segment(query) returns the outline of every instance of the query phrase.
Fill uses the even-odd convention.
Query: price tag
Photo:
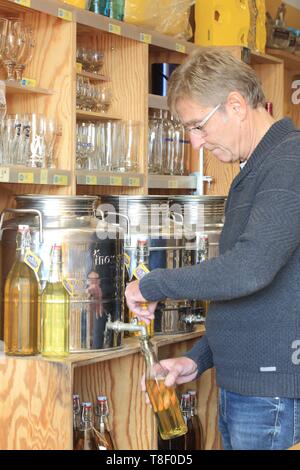
[[[63,278],[62,282],[65,289],[71,297],[72,296],[74,295],[74,286],[71,280],[64,278]]]
[[[136,279],[141,280],[145,275],[146,274],[150,272],[148,268],[142,263],[141,263],[133,270],[133,274]]]
[[[109,32],[117,35],[121,35],[121,26],[117,25],[118,24],[109,23]]]
[[[174,180],[168,180],[168,188],[171,189],[178,189],[178,181]]]
[[[9,172],[9,168],[4,167],[0,167],[0,182],[9,182],[9,176],[10,176]]]
[[[37,273],[40,267],[42,261],[40,257],[29,249],[27,249],[24,259],[25,264],[26,264],[36,273]]]
[[[22,80],[20,80],[20,85],[26,87],[36,87],[36,79],[26,78],[22,78]]]
[[[80,63],[76,62],[76,69],[77,73],[81,73],[82,71],[82,63]]]
[[[139,187],[140,185],[140,178],[136,177],[130,177],[129,180],[129,186],[134,187]]]
[[[48,184],[48,170],[44,169],[42,169],[40,175],[40,184]]]
[[[58,185],[67,185],[68,183],[68,176],[66,175],[54,175],[53,178],[53,184]]]
[[[72,21],[73,19],[73,13],[71,11],[60,8],[58,8],[58,17],[64,20],[68,21]]]
[[[86,184],[89,185],[97,185],[97,176],[93,175],[87,175],[86,178]]]
[[[140,33],[140,41],[145,43],[147,44],[151,44],[152,42],[152,35],[147,33]]]
[[[115,186],[122,186],[122,177],[121,177],[114,176],[110,177],[110,185]]]
[[[178,43],[176,43],[175,47],[176,51],[182,53],[186,53],[186,49],[185,45]]]
[[[31,6],[31,0],[14,0],[15,3],[23,6],[28,7],[30,8]]]
[[[18,183],[30,184],[34,183],[34,174],[31,172],[21,172],[19,173],[18,174]]]

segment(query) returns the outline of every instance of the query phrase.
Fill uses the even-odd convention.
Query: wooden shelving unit
[[[181,63],[196,46],[194,44],[78,9],[57,0],[30,0],[30,8],[17,3],[13,0],[0,0],[0,13],[5,16],[20,15],[26,24],[32,25],[36,42],[35,53],[25,75],[36,79],[38,87],[23,87],[17,84],[7,84],[8,113],[42,113],[49,117],[56,117],[63,130],[56,147],[58,169],[2,168],[0,172],[0,210],[14,206],[14,194],[88,194],[92,195],[113,194],[143,195],[152,192],[163,194],[190,194],[196,187],[196,176],[181,176],[147,175],[147,142],[148,108],[167,109],[166,98],[149,94],[149,67],[156,62]],[[73,355],[63,361],[51,361],[36,357],[24,358],[0,357],[0,449],[72,449],[72,393],[78,392],[83,400],[94,401],[97,394],[107,394],[110,403],[113,437],[119,449],[156,449],[156,426],[152,412],[146,405],[139,385],[144,365],[137,341],[125,341],[123,348],[94,354]],[[76,120],[104,120],[109,119],[135,120],[141,123],[139,154],[139,173],[99,172],[76,169]],[[109,79],[114,98],[108,113],[76,111],[76,48],[81,45],[104,51],[103,77],[99,81]],[[267,55],[251,54],[250,63],[259,75],[269,101],[273,101],[275,117],[280,118],[287,110],[300,120],[295,108],[289,105],[289,81],[298,69],[297,60],[273,54],[269,50]],[[205,448],[210,449],[220,448],[217,426],[217,394],[214,372],[209,370],[194,384],[187,384],[198,389],[199,412],[205,432]],[[207,154],[205,160],[204,174],[212,176],[214,181],[207,193],[211,195],[225,195],[239,169],[238,165],[223,165]],[[181,355],[203,334],[203,328],[199,328],[194,334],[154,338],[159,358]],[[198,154],[191,155],[190,172],[198,171]],[[244,51],[239,47],[229,49],[241,59]],[[81,75],[97,80],[96,76],[82,72]]]

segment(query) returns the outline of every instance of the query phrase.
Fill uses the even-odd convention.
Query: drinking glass
[[[140,137],[141,127],[141,123],[137,121],[130,120],[125,122],[124,123],[124,150],[120,158],[120,171],[138,171],[138,160]]]

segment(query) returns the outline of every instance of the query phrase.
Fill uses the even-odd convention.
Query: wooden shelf
[[[144,178],[143,174],[139,173],[134,173],[128,172],[124,173],[118,172],[99,172],[91,170],[76,170],[76,181],[78,185],[98,186],[118,186],[135,187],[139,187],[143,186]]]
[[[151,189],[197,189],[197,181],[196,176],[183,176],[161,175],[154,175],[150,174],[148,177],[148,188]]]
[[[251,64],[261,64],[270,65],[275,64],[275,65],[283,63],[281,62],[283,61],[279,58],[281,57],[275,57],[269,53],[267,54],[263,54],[252,52],[251,53]]]
[[[46,185],[66,186],[70,185],[71,179],[71,172],[66,170],[56,169],[52,169],[32,168],[20,166],[0,166],[0,183],[12,183]]]
[[[284,62],[285,67],[288,69],[294,70],[298,72],[300,72],[300,56],[291,53],[283,50],[277,49],[267,49],[268,54],[271,55]]]
[[[38,87],[35,87],[24,85],[17,81],[6,80],[5,82],[6,86],[6,93],[9,94],[35,94],[48,95],[52,95],[54,92],[51,90],[46,89]]]
[[[164,110],[168,110],[167,99],[167,97],[165,96],[156,95],[152,94],[149,94],[148,99],[148,107],[151,108]]]
[[[77,119],[86,120],[98,121],[115,120],[121,120],[121,117],[117,117],[109,114],[110,113],[99,113],[91,111],[77,110],[76,111],[76,115]]]
[[[108,77],[104,75],[92,73],[91,72],[81,71],[82,72],[77,72],[77,76],[80,76],[85,77],[90,79],[90,81],[106,81],[104,82],[110,81],[109,77]]]

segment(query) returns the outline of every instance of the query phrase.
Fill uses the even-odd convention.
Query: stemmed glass
[[[3,56],[7,34],[8,28],[8,19],[6,18],[0,18],[0,61],[4,60],[3,59]]]
[[[25,68],[31,60],[32,58],[35,45],[35,40],[32,35],[33,33],[31,27],[25,27],[21,34],[22,38],[21,40],[23,44],[15,66],[14,68],[15,72],[15,76],[18,81],[22,79],[22,75]]]
[[[22,20],[14,18],[9,20],[4,50],[3,53],[3,62],[5,66],[7,73],[7,80],[14,80],[14,68],[18,60],[24,46],[24,37],[22,31]]]

